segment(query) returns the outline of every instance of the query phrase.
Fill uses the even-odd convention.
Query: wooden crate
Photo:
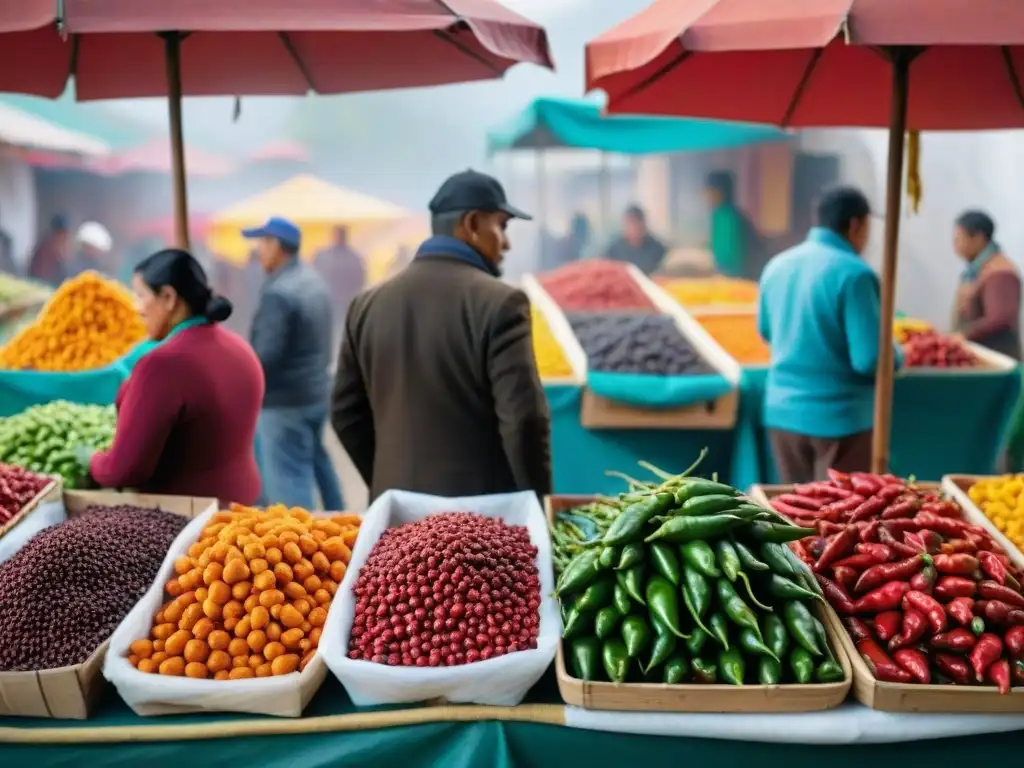
[[[0,539],[8,533],[37,509],[40,505],[61,500],[62,486],[60,480],[53,480],[46,486],[17,513],[0,528]]]
[[[836,633],[829,615],[834,613],[830,607],[818,605],[818,617],[823,621],[830,644],[844,671],[844,681],[837,683],[824,684],[748,685],[739,686],[721,685],[637,683],[614,684],[609,682],[584,681],[572,676],[566,668],[563,643],[559,643],[556,658],[556,676],[561,696],[567,704],[588,709],[622,711],[773,713],[819,711],[836,707],[845,700],[853,681],[853,671],[849,658]],[[594,496],[551,496],[545,498],[545,512],[551,522],[557,512],[594,501]]]
[[[85,720],[107,684],[101,670],[109,642],[104,642],[83,664],[45,670],[16,672],[0,672],[0,716],[20,716],[29,717]],[[218,504],[215,499],[121,493],[106,491],[63,491],[63,500],[69,519],[78,516],[90,505],[110,506],[125,505],[161,509],[190,519]]]
[[[835,611],[830,610],[828,616],[830,636],[837,637],[853,668],[853,693],[856,700],[872,709],[895,712],[939,713],[1024,713],[1024,688],[1014,688],[1009,695],[1000,695],[994,686],[981,686],[929,685],[892,683],[877,680],[861,657]],[[786,485],[753,486],[749,495],[756,501],[767,507],[772,497],[792,491],[792,486]],[[939,483],[920,483],[921,488],[940,489]]]
[[[731,429],[736,423],[739,404],[739,395],[737,391],[730,392],[714,400],[683,406],[667,408],[642,408],[608,399],[587,389],[582,393],[580,421],[582,426],[593,429]]]
[[[1008,539],[970,498],[968,492],[971,485],[980,480],[988,479],[992,476],[964,475],[946,475],[942,481],[942,489],[958,503],[964,511],[965,517],[975,524],[982,526],[989,534],[1005,551],[1007,555],[1018,569],[1024,570],[1024,555],[1013,542]]]

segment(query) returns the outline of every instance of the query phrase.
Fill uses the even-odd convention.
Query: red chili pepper
[[[827,471],[827,476],[832,483],[838,487],[846,489],[852,489],[851,486],[850,476],[846,473],[830,468]]]
[[[847,526],[835,522],[822,520],[824,521],[819,521],[817,530],[820,536],[827,538],[843,531]]]
[[[911,589],[929,594],[932,594],[937,577],[937,572],[933,566],[929,564],[911,577],[909,581]]]
[[[791,505],[776,498],[771,501],[772,506],[776,511],[790,519],[795,519],[800,518],[807,514],[809,510]]]
[[[911,608],[903,613],[900,633],[890,640],[890,650],[910,645],[916,642],[924,635],[928,628],[928,623],[924,614]]]
[[[870,637],[866,637],[856,642],[856,647],[859,654],[870,664],[882,666],[894,666],[894,662],[876,641]]]
[[[860,553],[849,556],[833,563],[833,569],[842,567],[851,568],[859,572],[871,567],[879,564],[878,559],[870,554],[864,553]]]
[[[910,547],[897,540],[891,531],[884,527],[879,527],[878,536],[879,541],[889,547],[895,555],[906,558],[918,555],[919,553]]]
[[[923,653],[915,649],[906,648],[895,651],[893,658],[901,668],[912,675],[916,681],[922,684],[929,684],[931,680],[930,670],[927,656]]]
[[[986,670],[1002,655],[1003,647],[1002,641],[996,634],[986,633],[979,638],[968,656],[977,682],[984,682]]]
[[[915,516],[914,520],[923,527],[934,531],[948,538],[960,537],[964,535],[968,525],[962,520],[940,517],[932,513],[920,512]]]
[[[922,592],[916,591],[908,591],[902,599],[904,610],[912,608],[924,614],[928,621],[933,633],[940,633],[947,627],[946,615],[942,605],[934,598]]]
[[[805,542],[802,539],[788,543],[790,548],[803,562],[810,564],[813,560],[807,550]]]
[[[838,612],[848,614],[853,613],[853,601],[844,587],[834,581],[819,573],[815,573],[814,575],[822,589],[822,591],[829,602]]]
[[[1002,586],[995,582],[996,581],[981,581],[978,585],[978,594],[984,599],[1001,601],[1018,608],[1024,608],[1024,596],[1008,587]]]
[[[853,491],[865,497],[869,497],[881,489],[884,484],[881,480],[874,476],[866,473],[855,472],[850,474],[850,482]]]
[[[859,573],[856,569],[838,565],[833,566],[833,573],[834,581],[848,590],[854,585],[858,577]]]
[[[961,657],[952,654],[944,653],[936,653],[933,658],[939,669],[953,680],[956,684],[965,685],[970,684],[971,680],[971,675],[970,668],[966,660]]]
[[[978,640],[969,630],[962,628],[957,628],[948,632],[935,634],[929,642],[932,648],[950,650],[960,652],[965,652],[974,647]]]
[[[927,547],[921,534],[921,532],[910,532],[908,531],[903,533],[903,542],[917,551],[924,553],[927,552]]]
[[[903,532],[903,540],[910,546],[921,549],[929,554],[935,554],[939,552],[943,540],[941,536],[933,531],[927,530],[921,530],[916,532],[907,531]]]
[[[871,554],[879,563],[888,562],[892,557],[892,552],[888,547],[882,544],[870,542],[862,542],[855,545],[855,549],[857,553]]]
[[[885,563],[872,566],[861,575],[854,588],[855,593],[862,594],[886,582],[899,581],[907,581],[922,567],[931,563],[931,557],[922,553],[896,563]]]
[[[979,565],[979,559],[969,554],[964,553],[960,554],[942,554],[936,555],[934,561],[936,569],[941,573],[958,576],[968,576],[978,569]]]
[[[918,532],[924,528],[915,518],[900,518],[882,521],[882,526],[890,532],[898,536],[898,540],[905,532]]]
[[[922,511],[935,514],[941,517],[960,518],[962,515],[962,509],[954,502],[946,500],[942,501],[928,501],[922,507]]]
[[[902,486],[905,484],[903,480],[889,473],[877,475],[884,483],[889,484],[898,484]]]
[[[1011,670],[1009,661],[1005,658],[997,660],[990,665],[986,673],[986,679],[990,682],[998,687],[1000,695],[1006,695],[1010,693],[1011,687]]]
[[[1004,633],[1003,639],[1006,647],[1010,652],[1015,657],[1024,655],[1024,626],[1013,626]]]
[[[876,519],[869,521],[856,523],[859,531],[859,537],[861,542],[876,542],[880,525],[880,520]]]
[[[1024,611],[1017,609],[1006,603],[996,600],[988,600],[986,601],[978,601],[975,606],[975,613],[982,616],[987,620],[993,623],[1013,626],[1024,625]]]
[[[879,517],[883,520],[892,520],[902,518],[911,518],[915,516],[920,508],[920,503],[917,499],[901,497],[885,509]]]
[[[775,497],[772,502],[777,501],[792,506],[798,507],[810,511],[814,511],[819,509],[827,503],[827,499],[809,497],[795,493],[786,493]]]
[[[882,642],[887,642],[897,635],[900,626],[901,614],[899,611],[893,610],[891,611],[885,611],[875,616],[874,625],[875,634]]]
[[[914,679],[909,673],[894,663],[890,665],[873,664],[867,661],[867,665],[873,676],[879,681],[906,684],[912,683]]]
[[[946,613],[962,626],[969,626],[974,617],[974,600],[968,597],[959,597],[954,599],[946,605]]]
[[[848,497],[853,492],[846,489],[841,488],[824,481],[817,481],[812,483],[800,484],[795,484],[792,491],[796,494],[811,498],[830,499],[838,500]]]
[[[842,618],[842,622],[845,628],[855,643],[859,643],[859,641],[872,638],[872,634],[870,629],[864,621],[855,617],[849,616]]]
[[[909,585],[902,581],[893,581],[868,593],[855,602],[854,607],[855,612],[862,613],[876,614],[884,611],[896,609],[900,606],[903,597],[909,589]]]
[[[813,567],[814,572],[821,571],[828,566],[845,555],[853,549],[856,539],[856,532],[850,527],[828,539],[821,554]]]
[[[936,585],[934,591],[935,596],[941,600],[948,601],[960,597],[973,597],[977,590],[977,584],[971,579],[959,576],[942,576]]]
[[[889,504],[889,500],[879,494],[864,501],[853,510],[849,518],[849,522],[857,522],[867,520],[875,517],[881,513]]]
[[[941,552],[949,554],[960,553],[967,553],[972,554],[977,552],[977,547],[974,543],[964,539],[955,539],[944,542],[940,547]]]
[[[1001,586],[1006,586],[1006,579],[1007,575],[1005,565],[991,552],[986,551],[979,553],[978,558],[983,573]]]

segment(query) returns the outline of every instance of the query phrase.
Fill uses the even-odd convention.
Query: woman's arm
[[[180,372],[175,372],[173,357],[150,354],[140,360],[127,383],[120,404],[114,442],[109,450],[97,452],[90,461],[90,474],[101,487],[142,487],[151,479],[183,403],[182,388],[188,384],[180,380]]]

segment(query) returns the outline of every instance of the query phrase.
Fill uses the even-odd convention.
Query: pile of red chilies
[[[772,498],[773,507],[798,525],[816,528],[818,534],[789,545],[812,571],[877,680],[889,682],[912,683],[993,684],[1005,695],[1013,685],[1024,685],[1024,594],[1021,589],[1021,574],[983,528],[965,521],[959,505],[934,491],[921,488],[891,475],[829,471],[830,481],[795,485],[792,492]]]

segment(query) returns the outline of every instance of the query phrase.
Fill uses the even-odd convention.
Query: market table
[[[390,766],[464,768],[543,768],[575,758],[588,767],[675,763],[684,758],[701,764],[786,766],[790,768],[818,768],[824,760],[836,768],[861,766],[870,761],[880,768],[903,768],[909,759],[920,765],[951,765],[983,756],[987,762],[1011,764],[1024,748],[1024,715],[982,716],[890,715],[850,704],[830,712],[799,715],[663,715],[644,713],[592,713],[560,705],[552,674],[548,675],[532,690],[525,705],[510,708],[473,706],[354,709],[338,682],[329,677],[303,717],[299,720],[227,715],[174,716],[144,719],[136,717],[111,692],[90,722],[61,722],[44,720],[0,719],[0,765],[44,767],[66,765],[198,768],[209,765],[251,764],[266,768],[337,766],[352,768]]]

